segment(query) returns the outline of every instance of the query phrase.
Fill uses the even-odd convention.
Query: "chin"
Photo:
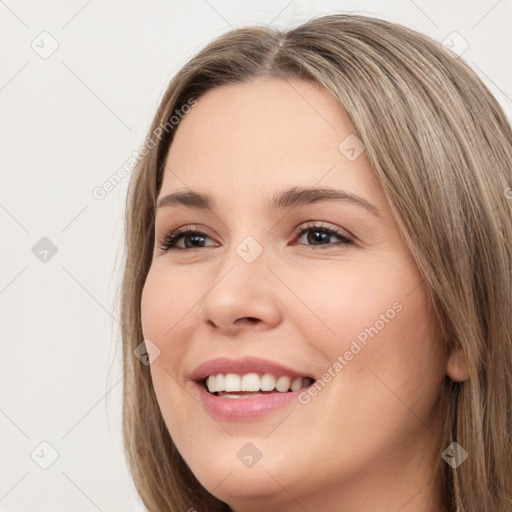
[[[268,474],[263,466],[257,470],[255,467],[251,469],[231,467],[231,473],[227,471],[224,481],[219,476],[219,472],[209,472],[206,482],[200,481],[207,490],[218,499],[228,504],[233,507],[238,511],[248,511],[277,510],[280,502],[283,498],[283,488],[277,483],[276,479],[287,489],[286,485],[281,483],[283,479],[278,476],[279,472],[269,470]],[[304,474],[299,480],[307,477]],[[292,495],[297,494],[292,490]]]
[[[245,453],[249,453],[251,449],[247,447],[245,452],[240,453],[240,446],[244,447],[247,443],[239,438],[230,439],[231,447],[219,446],[219,450],[213,450],[206,453],[196,453],[185,459],[188,465],[203,487],[220,500],[230,504],[237,502],[243,504],[244,510],[249,500],[252,506],[258,502],[263,504],[272,503],[284,494],[281,485],[297,495],[296,482],[302,482],[309,477],[305,474],[294,474],[297,468],[292,462],[294,457],[288,456],[287,463],[283,464],[282,457],[274,457],[275,451],[270,451],[272,456],[263,455],[250,467],[241,462]],[[261,446],[261,442],[257,443]]]

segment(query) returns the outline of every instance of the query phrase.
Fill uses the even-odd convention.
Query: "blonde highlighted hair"
[[[449,351],[461,347],[469,363],[470,379],[456,383],[447,377],[443,391],[446,415],[437,471],[449,512],[510,512],[512,508],[512,207],[512,129],[500,105],[468,64],[428,37],[398,24],[360,15],[336,14],[314,19],[286,31],[260,26],[232,30],[209,44],[178,71],[168,86],[146,139],[153,141],[134,169],[126,204],[126,257],[121,293],[124,384],[123,429],[126,454],[137,490],[150,512],[177,512],[200,506],[211,512],[231,510],[202,487],[179,454],[163,421],[152,385],[150,370],[134,356],[134,350],[143,340],[140,309],[142,289],[153,258],[155,202],[161,186],[165,160],[175,129],[162,132],[156,144],[152,138],[156,130],[167,123],[176,110],[217,86],[246,82],[261,77],[308,80],[322,85],[347,112],[397,220],[404,242],[411,252],[424,279]],[[455,440],[470,454],[467,460],[455,470],[441,460],[441,451]]]

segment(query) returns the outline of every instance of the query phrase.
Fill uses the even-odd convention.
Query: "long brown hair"
[[[211,512],[226,511],[230,508],[203,488],[179,454],[163,421],[152,385],[149,368],[134,357],[134,351],[143,339],[140,310],[142,288],[151,264],[154,241],[154,214],[166,158],[176,127],[169,119],[216,86],[245,82],[261,77],[309,80],[322,85],[347,112],[397,220],[404,242],[411,252],[424,279],[449,350],[461,347],[468,361],[470,379],[457,383],[447,378],[443,392],[447,408],[438,466],[445,500],[451,512],[503,512],[512,510],[512,176],[512,130],[501,107],[473,70],[465,62],[428,37],[395,23],[358,15],[338,14],[320,17],[286,31],[260,26],[232,30],[215,40],[192,58],[172,79],[158,109],[132,177],[126,205],[126,258],[121,292],[124,383],[123,426],[125,449],[137,490],[150,512],[183,511],[198,505]],[[441,451],[455,440],[469,453],[469,458],[455,470],[441,460]]]

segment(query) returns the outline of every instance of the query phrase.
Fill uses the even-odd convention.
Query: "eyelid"
[[[164,227],[158,230],[161,238],[163,238],[173,233],[180,232],[192,231],[196,231],[201,232],[208,235],[208,236],[213,239],[216,237],[211,236],[211,230],[204,226],[196,223],[188,224],[179,225],[170,229]]]
[[[344,229],[334,224],[329,223],[324,221],[316,221],[312,219],[302,222],[294,231],[294,235],[298,236],[304,231],[311,229],[325,230],[335,232],[340,236],[343,236],[354,241],[355,237],[351,233]]]

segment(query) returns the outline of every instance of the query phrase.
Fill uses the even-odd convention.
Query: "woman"
[[[160,105],[133,176],[127,204],[127,257],[123,284],[124,418],[125,446],[135,484],[149,511],[327,511],[503,512],[512,510],[511,470],[512,354],[512,130],[498,103],[467,64],[429,38],[397,24],[358,15],[333,15],[317,18],[286,32],[260,27],[236,29],[218,38],[193,58],[172,79]]]

